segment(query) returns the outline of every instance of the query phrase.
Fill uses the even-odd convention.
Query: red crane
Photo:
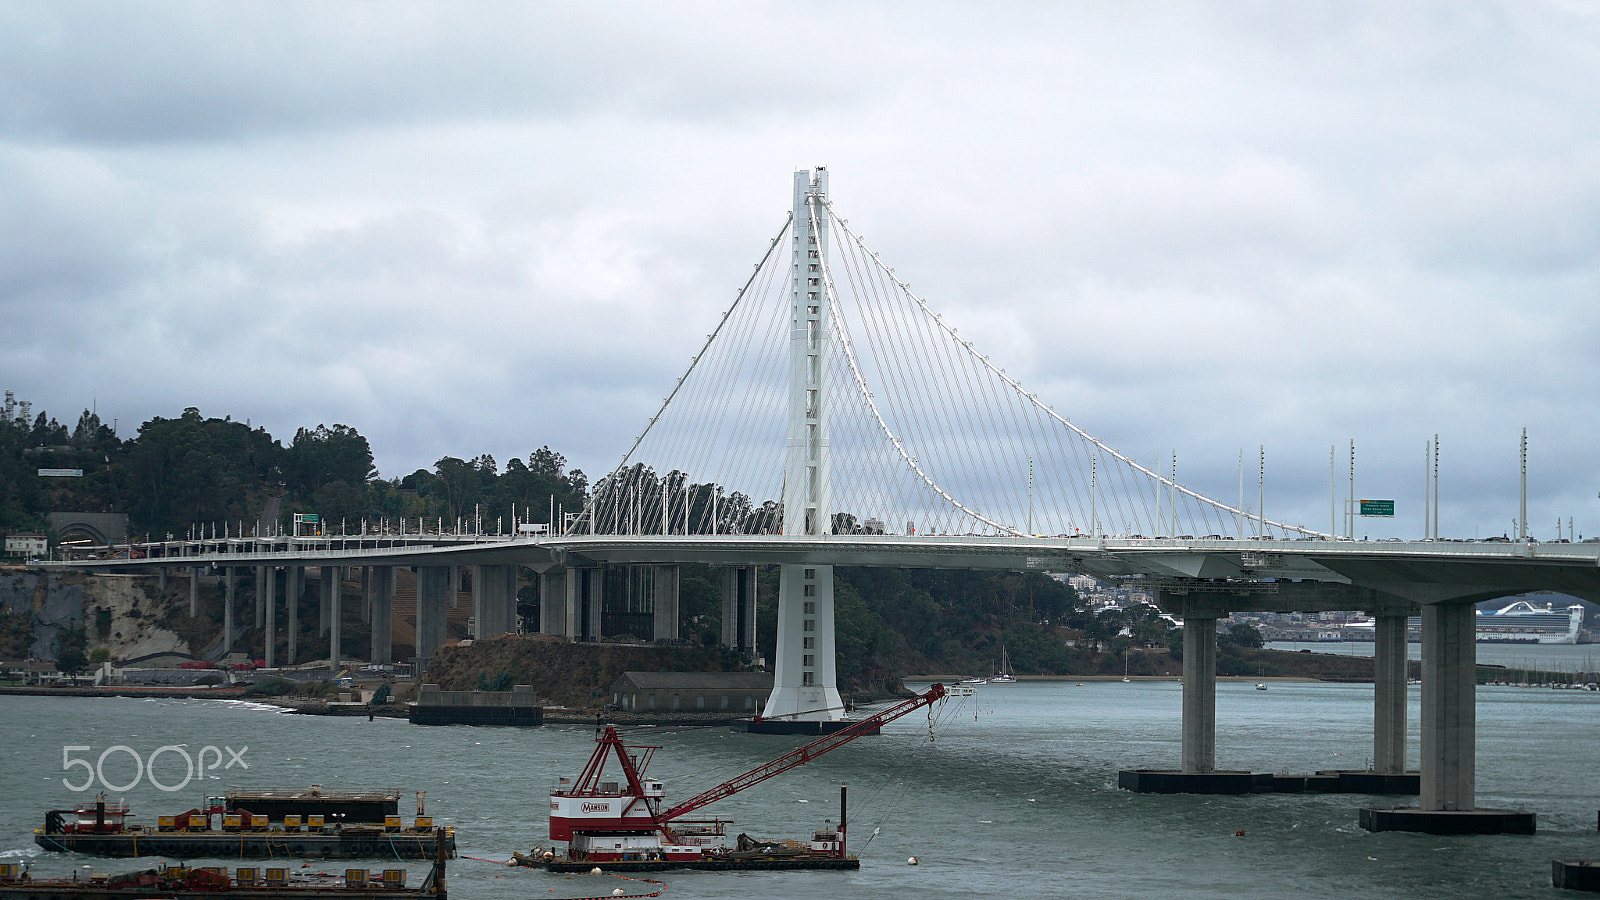
[[[724,799],[877,730],[885,724],[945,697],[945,686],[936,682],[925,692],[851,724],[662,811],[658,809],[664,792],[660,782],[643,778],[643,772],[659,746],[625,745],[613,726],[608,724],[597,736],[597,745],[575,786],[551,793],[550,837],[555,840],[572,840],[575,834],[657,831],[670,836],[670,824],[691,812]],[[614,753],[627,781],[626,790],[600,781],[607,758]]]
[[[675,805],[660,816],[662,822],[669,822],[705,806],[728,797],[843,745],[867,733],[875,732],[884,724],[932,703],[945,696],[944,684],[935,683],[926,692],[789,752],[763,765]]]

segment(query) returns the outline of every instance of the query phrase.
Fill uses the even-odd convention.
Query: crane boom
[[[801,747],[795,749],[761,766],[735,777],[678,804],[660,815],[659,821],[665,824],[705,806],[731,796],[772,777],[839,747],[892,721],[944,697],[947,691],[942,683],[935,683],[925,692]]]

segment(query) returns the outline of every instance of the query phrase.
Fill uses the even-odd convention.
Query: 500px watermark
[[[244,755],[248,748],[205,746],[192,755],[185,745],[167,745],[158,748],[145,757],[127,745],[114,745],[102,751],[94,763],[74,755],[82,751],[92,754],[93,748],[87,745],[64,745],[63,750],[63,772],[81,767],[84,771],[83,781],[75,784],[64,776],[62,783],[67,789],[78,792],[90,790],[97,781],[103,789],[113,792],[130,791],[144,779],[159,790],[170,792],[182,791],[192,780],[219,777],[208,773],[237,766],[248,770]],[[106,775],[108,757],[112,760],[113,778],[126,768],[122,760],[123,755],[132,760],[132,777],[125,782],[113,783]],[[163,757],[169,758],[162,768],[173,783],[165,783],[157,776],[157,761]],[[180,770],[183,776],[181,782],[175,779]],[[224,765],[224,751],[229,755]]]

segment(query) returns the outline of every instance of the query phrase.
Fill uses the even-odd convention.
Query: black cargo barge
[[[118,858],[161,856],[182,859],[250,859],[285,858],[336,859],[427,859],[434,855],[434,839],[431,834],[387,833],[382,829],[351,827],[332,833],[243,832],[165,833],[140,828],[119,834],[83,834],[35,832],[36,843],[45,850]],[[456,840],[452,829],[445,829],[447,853],[454,854]]]
[[[130,812],[126,802],[107,803],[103,797],[67,810],[48,810],[44,828],[35,831],[35,842],[45,850],[120,858],[159,856],[187,859],[315,858],[320,859],[429,859],[441,845],[448,856],[455,855],[454,829],[433,827],[431,818],[419,814],[410,824],[397,815],[399,794],[394,792],[326,792],[314,785],[308,790],[234,790],[222,798],[208,798],[204,811],[198,808],[173,816],[160,816],[156,827],[129,825]]]
[[[231,873],[226,867],[194,867],[169,865],[118,875],[76,874],[71,878],[32,878],[25,864],[0,863],[0,900],[146,900],[151,897],[166,900],[448,900],[445,878],[445,853],[442,840],[436,837],[434,865],[420,887],[407,887],[405,869],[387,869],[377,872],[352,868],[339,875],[304,872],[284,866],[263,868],[241,867]]]
[[[834,870],[858,870],[861,864],[857,857],[840,857],[824,854],[747,856],[738,854],[705,856],[695,860],[665,860],[661,859],[596,861],[574,860],[562,857],[546,861],[518,856],[517,863],[557,873],[584,873],[596,868],[609,873],[624,874],[685,869],[721,871]]]

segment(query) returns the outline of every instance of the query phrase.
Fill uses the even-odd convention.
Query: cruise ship
[[[1576,644],[1584,622],[1585,608],[1576,603],[1559,610],[1549,603],[1538,606],[1525,599],[1520,599],[1496,611],[1490,612],[1479,610],[1476,617],[1477,641],[1481,643],[1501,643]]]
[[[1478,610],[1476,616],[1476,640],[1480,643],[1515,643],[1578,644],[1585,617],[1585,608],[1577,603],[1558,609],[1550,602],[1538,605],[1526,599],[1519,599],[1495,611]],[[1370,641],[1374,639],[1375,622],[1370,619],[1349,621],[1340,630],[1318,634],[1320,640]],[[1420,617],[1409,617],[1408,622],[1408,640],[1414,643],[1420,640]]]

